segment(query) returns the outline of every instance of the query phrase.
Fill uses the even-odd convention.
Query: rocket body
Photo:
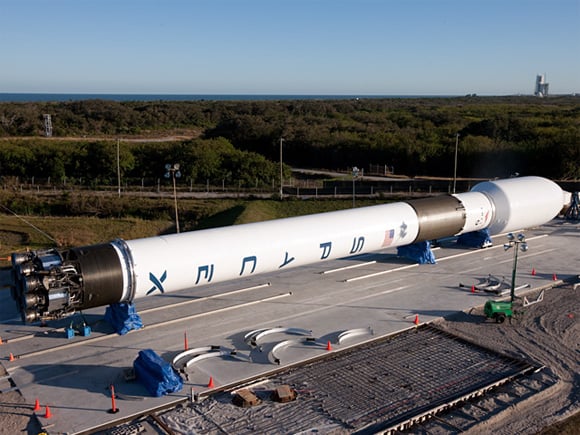
[[[119,302],[127,302],[154,294],[167,293],[268,272],[281,271],[294,267],[445,237],[458,235],[487,228],[494,234],[540,225],[554,218],[566,203],[566,194],[552,181],[538,177],[523,177],[479,183],[469,192],[277,220],[126,241],[118,239],[107,244],[30,254],[26,258],[13,253],[14,297],[19,302],[23,319],[28,322],[65,315],[76,310]]]

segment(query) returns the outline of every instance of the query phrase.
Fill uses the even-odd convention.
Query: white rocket
[[[277,220],[126,241],[118,239],[109,243],[61,250],[52,249],[11,255],[14,281],[13,296],[19,305],[23,320],[27,322],[61,317],[79,310],[132,300],[154,294],[172,292],[243,277],[394,247],[408,245],[416,242],[463,234],[487,228],[493,234],[541,225],[554,218],[569,201],[569,194],[552,181],[538,177],[522,177],[479,183],[469,192]]]

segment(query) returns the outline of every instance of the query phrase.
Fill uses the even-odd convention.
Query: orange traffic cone
[[[112,414],[120,412],[118,411],[120,410],[116,407],[115,400],[115,394],[114,385],[111,384],[110,386],[111,394],[111,400],[112,406],[108,413],[112,413]]]
[[[419,318],[417,313],[414,320],[414,323],[417,327],[419,324]]]
[[[532,268],[531,274],[532,276],[536,276],[536,272],[535,268]]]
[[[332,348],[330,340],[327,343],[326,350],[328,351],[332,351]]]
[[[10,352],[9,357],[9,361],[12,362],[16,359],[15,358],[12,352],[11,354]]]
[[[187,351],[189,349],[188,344],[187,334],[188,333],[184,332],[184,350]]]
[[[35,410],[35,412],[40,410],[41,408],[40,404],[38,399],[35,400],[35,404],[33,410],[34,412]]]
[[[213,388],[215,387],[213,377],[210,376],[209,382],[208,383],[207,388]]]
[[[471,288],[471,293],[475,293],[475,285],[472,285]]]
[[[552,280],[555,281],[559,280],[558,279],[556,274],[554,273],[552,276]]]
[[[50,409],[48,405],[46,405],[45,413],[44,418],[50,419],[51,417],[52,419],[52,415]]]
[[[4,344],[3,343],[1,336],[0,339],[0,345]]]

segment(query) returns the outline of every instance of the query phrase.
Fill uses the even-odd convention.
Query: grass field
[[[19,200],[27,203],[25,213],[15,212],[7,206],[2,207],[11,213],[0,214],[0,257],[5,261],[14,252],[60,247],[82,246],[105,242],[118,238],[128,240],[176,232],[171,201],[144,199],[126,201],[126,214],[115,198],[97,200],[89,198],[83,198],[81,203],[90,204],[91,216],[60,216],[50,215],[50,210],[56,208],[60,212],[67,207],[38,204],[39,199],[35,197],[34,202]],[[353,207],[351,200],[290,200],[286,201],[266,200],[246,200],[225,199],[221,200],[184,200],[179,202],[180,227],[182,231],[186,231],[210,228],[325,212]],[[357,206],[373,205],[386,202],[382,200],[362,200],[357,202]],[[140,213],[144,216],[154,216],[150,219],[133,216]],[[73,204],[77,204],[80,200],[74,197]],[[41,210],[41,214],[32,212],[36,209]],[[113,213],[120,217],[110,217]]]

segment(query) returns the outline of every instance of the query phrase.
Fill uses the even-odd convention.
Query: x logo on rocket
[[[164,271],[162,275],[159,279],[152,273],[150,271],[149,277],[150,281],[154,284],[152,288],[145,294],[149,295],[157,289],[162,293],[164,293],[164,289],[162,283],[166,280],[167,276],[167,271]]]

